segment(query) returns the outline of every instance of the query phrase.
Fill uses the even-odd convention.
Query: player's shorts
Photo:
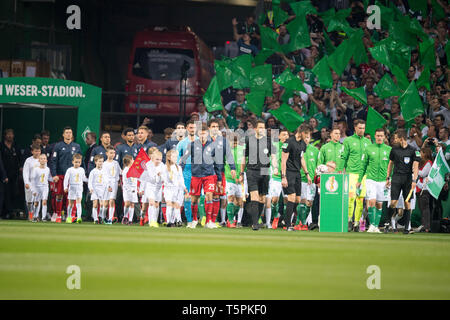
[[[34,202],[38,202],[44,200],[48,200],[49,188],[48,186],[45,187],[37,187],[34,191],[33,189],[32,194],[34,194],[32,200]]]
[[[410,190],[411,190],[412,180],[412,176],[407,174],[408,175],[395,175],[392,177],[390,199],[393,200],[398,200],[401,192],[402,192],[402,194],[407,196]]]
[[[237,198],[242,198],[243,196],[243,189],[241,184],[239,184],[231,182],[227,182],[226,185],[226,192],[227,196],[233,196]]]
[[[183,189],[180,188],[175,186],[170,186],[172,187],[164,187],[164,197],[166,202],[170,202],[179,203],[181,197],[182,200],[184,198],[183,196],[184,194]]]
[[[405,209],[405,207],[403,193],[401,192],[399,196],[398,202],[396,208],[401,209]],[[411,210],[413,210],[415,209],[416,199],[416,195],[414,191],[410,199],[410,206]],[[388,206],[390,206],[390,198],[388,201]]]
[[[123,200],[124,202],[128,202],[137,203],[138,201],[137,190],[129,191],[127,191],[123,190]]]
[[[68,192],[68,196],[67,198],[68,200],[72,200],[81,199],[83,194],[83,185],[77,185],[73,186],[69,186]]]
[[[97,200],[103,201],[108,200],[107,196],[108,192],[107,193],[107,188],[106,186],[104,187],[94,187],[93,192],[90,197],[90,201]]]
[[[58,182],[50,182],[50,191],[55,195],[64,195],[64,188],[63,184],[64,180],[64,175],[57,175],[59,178]]]
[[[315,196],[316,190],[316,186],[313,182],[311,185],[307,185],[309,184],[305,182],[302,182],[301,195],[301,199],[305,199],[308,201],[313,201]]]
[[[217,176],[213,175],[209,176],[203,177],[197,177],[193,176],[191,179],[191,183],[190,194],[194,196],[200,196],[201,194],[202,189],[203,189],[205,193],[212,193],[215,191],[217,180]]]
[[[249,193],[256,191],[258,191],[259,195],[267,195],[268,193],[270,177],[269,175],[262,175],[260,170],[247,170],[246,175],[247,176],[248,190]]]
[[[145,196],[148,203],[150,201],[161,202],[162,198],[162,185],[156,185],[150,184],[148,183],[145,190]]]
[[[114,183],[111,187],[112,191],[109,191],[109,187],[107,190],[106,200],[115,200],[117,196],[118,184],[119,183]]]
[[[349,174],[349,198],[355,198],[356,196],[356,184],[358,183],[359,175],[360,174],[350,173]],[[366,195],[366,176],[364,176],[361,182],[361,191],[359,197],[365,197]]]
[[[179,204],[181,206],[185,205],[184,204],[185,195],[184,188],[179,188],[180,192],[179,190],[178,197],[175,202]]]
[[[277,198],[281,196],[279,195],[283,193],[283,191],[281,181],[270,179],[269,184],[269,188],[268,197],[271,198]]]
[[[219,189],[217,183],[214,191],[214,195],[225,196],[226,196],[226,182],[225,175],[222,171],[222,192],[219,192]]]
[[[389,199],[389,189],[386,188],[386,181],[378,182],[367,178],[366,183],[366,194],[365,199],[370,200],[376,199],[377,202],[381,202],[388,201]]]
[[[33,201],[33,193],[31,189],[31,185],[27,190],[25,187],[25,199],[27,203],[29,203]]]
[[[297,196],[301,196],[302,181],[301,180],[301,174],[300,172],[290,171],[286,171],[286,178],[288,183],[288,187],[287,188],[283,188],[283,191],[285,195],[295,194]]]

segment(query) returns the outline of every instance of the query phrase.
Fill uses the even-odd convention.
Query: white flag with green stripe
[[[429,174],[427,178],[427,188],[431,195],[436,199],[438,198],[441,191],[445,183],[445,176],[450,170],[446,160],[443,153],[441,149],[437,155]]]

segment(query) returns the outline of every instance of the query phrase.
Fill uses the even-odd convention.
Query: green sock
[[[303,203],[300,203],[297,208],[298,208],[298,212],[297,216],[296,225],[298,225],[301,220],[302,217],[304,213],[305,207]]]
[[[376,208],[374,207],[369,207],[368,210],[368,215],[369,221],[371,225],[375,225],[375,212]]]
[[[234,223],[233,222],[235,214],[235,208],[234,203],[230,202],[229,202],[226,209],[228,218],[228,220],[230,223]]]
[[[309,207],[306,205],[305,204],[303,215],[304,216],[300,218],[302,219],[302,224],[306,224],[306,221],[310,211],[311,207]]]
[[[277,201],[276,203],[272,203],[271,208],[272,206],[272,217],[277,218],[279,217],[279,204]]]
[[[382,213],[382,209],[375,209],[375,216],[374,223],[375,227],[378,227],[381,219]]]

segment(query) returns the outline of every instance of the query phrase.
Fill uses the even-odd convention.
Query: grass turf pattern
[[[153,228],[137,226],[113,225],[34,223],[23,221],[4,221],[0,222],[0,299],[234,299],[450,299],[450,234],[394,234],[287,232],[282,230],[220,229]],[[66,270],[69,265],[78,265],[81,270],[81,290],[69,290],[66,286],[67,277]],[[366,283],[371,274],[365,273],[370,265],[380,266],[381,290],[368,290]]]

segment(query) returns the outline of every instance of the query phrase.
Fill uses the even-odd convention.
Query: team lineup
[[[239,228],[243,226],[244,212],[248,215],[249,226],[254,230],[264,227],[270,229],[282,228],[288,231],[312,230],[320,226],[320,218],[314,206],[320,196],[320,177],[321,173],[344,172],[349,174],[349,231],[365,231],[379,234],[383,202],[388,202],[387,213],[388,223],[384,225],[385,232],[396,230],[395,208],[403,208],[404,233],[412,233],[410,222],[411,211],[415,205],[414,192],[418,175],[418,166],[421,154],[408,145],[406,131],[398,129],[393,136],[392,147],[386,144],[386,136],[383,129],[376,130],[373,144],[364,135],[366,123],[362,120],[355,121],[355,134],[341,141],[340,128],[336,126],[331,129],[329,142],[318,148],[311,143],[312,128],[304,122],[292,135],[285,129],[271,130],[269,135],[264,121],[254,120],[252,128],[245,133],[234,132],[223,135],[217,120],[212,118],[207,124],[190,120],[186,123],[178,123],[171,137],[161,146],[147,140],[149,128],[140,126],[136,132],[130,127],[121,133],[125,142],[115,148],[110,145],[110,134],[105,132],[100,135],[101,144],[95,147],[84,162],[79,145],[73,141],[73,130],[68,127],[64,128],[62,141],[55,144],[49,159],[38,146],[31,146],[32,156],[27,159],[24,166],[24,180],[27,206],[33,222],[46,221],[73,223],[82,223],[82,198],[92,201],[92,219],[95,224],[111,224],[118,221],[116,206],[123,203],[123,217],[121,223],[131,225],[136,219],[141,224],[156,228],[162,226],[195,228],[199,225],[212,229],[220,227]],[[52,203],[49,215],[48,205],[49,191]],[[370,227],[364,228],[367,220]],[[118,191],[122,197],[118,202]]]

